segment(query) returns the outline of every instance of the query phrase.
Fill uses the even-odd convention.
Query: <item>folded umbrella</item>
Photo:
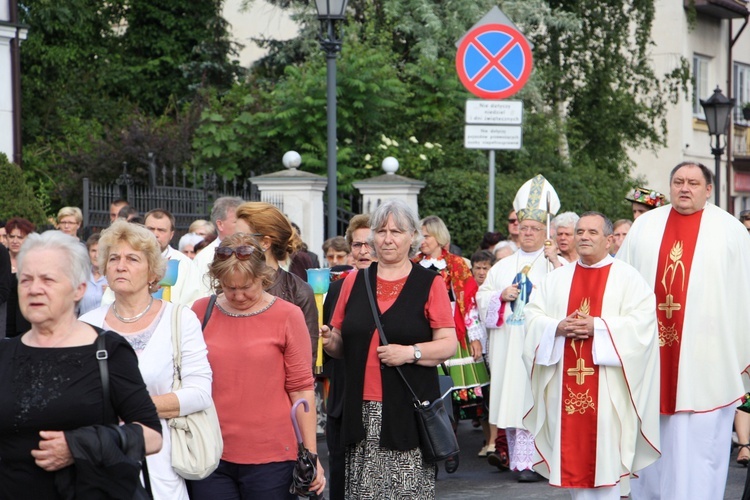
[[[297,408],[301,403],[304,407],[304,411],[309,413],[309,406],[307,401],[303,399],[299,399],[293,405],[291,411],[291,418],[298,444],[298,454],[293,473],[293,479],[289,489],[290,493],[305,497],[318,498],[317,494],[309,490],[310,485],[316,477],[317,469],[317,454],[311,452],[305,448],[302,436],[297,419]]]

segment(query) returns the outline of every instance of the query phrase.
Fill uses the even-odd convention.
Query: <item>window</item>
[[[733,93],[736,99],[736,105],[734,109],[734,118],[735,122],[750,124],[750,120],[746,120],[743,116],[742,108],[745,104],[750,103],[750,65],[735,62],[733,66]]]
[[[709,99],[711,92],[708,82],[708,74],[710,59],[704,56],[694,54],[693,59],[693,87],[694,91],[693,96],[693,115],[700,118],[704,118],[703,110],[700,104],[700,99]]]

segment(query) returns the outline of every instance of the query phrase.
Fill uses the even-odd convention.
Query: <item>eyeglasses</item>
[[[355,242],[351,244],[351,246],[352,250],[356,250],[359,251],[364,247],[370,248],[370,247],[369,243],[365,242]]]
[[[215,250],[215,258],[222,261],[226,260],[234,254],[238,260],[248,260],[255,251],[255,247],[246,245],[235,248],[227,247],[217,247]]]
[[[750,210],[744,210],[740,212],[739,217],[740,221],[743,221],[750,220]]]
[[[544,228],[537,227],[533,226],[522,226],[524,227],[519,227],[519,232],[532,232],[537,233],[543,230]]]
[[[63,226],[78,225],[78,222],[72,221],[62,221],[58,223],[58,225]]]
[[[510,218],[506,221],[510,224],[513,224],[518,222],[518,219],[516,218]]]

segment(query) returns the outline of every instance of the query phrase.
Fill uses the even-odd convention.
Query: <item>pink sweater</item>
[[[223,460],[239,464],[262,464],[296,459],[296,442],[290,417],[291,402],[287,393],[295,391],[313,390],[312,358],[311,340],[301,311],[297,306],[277,298],[270,308],[256,315],[245,317],[229,317],[216,307],[204,331],[204,336],[213,373],[212,391],[224,441]],[[197,300],[192,308],[202,323],[209,298]]]

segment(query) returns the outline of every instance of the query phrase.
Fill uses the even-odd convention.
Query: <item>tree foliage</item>
[[[39,200],[35,197],[33,189],[27,185],[21,170],[16,164],[10,162],[5,154],[0,153],[0,178],[4,179],[0,184],[0,219],[6,220],[12,217],[22,217],[38,225],[46,223],[45,215]]]

